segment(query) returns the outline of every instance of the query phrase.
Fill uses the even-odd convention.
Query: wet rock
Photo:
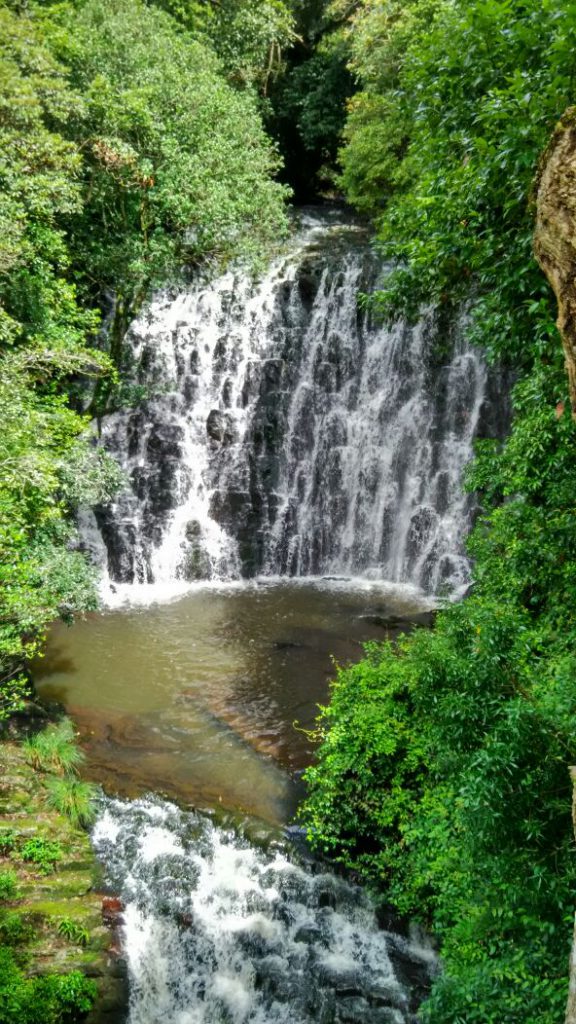
[[[341,997],[362,996],[362,986],[360,976],[358,971],[351,968],[347,970],[339,966],[335,966],[328,962],[319,962],[317,971],[319,983],[324,986],[332,989]]]
[[[121,898],[110,896],[104,896],[102,899],[102,917],[103,923],[109,927],[116,927],[120,922],[120,918],[124,908]]]
[[[179,565],[178,576],[188,581],[192,582],[210,578],[211,574],[211,566],[209,558],[201,543],[197,541],[193,541],[188,546]]]
[[[261,393],[265,393],[277,389],[281,386],[285,364],[283,359],[267,359],[262,362],[261,377]]]
[[[334,991],[327,991],[322,989],[314,988],[309,995],[307,1007],[309,1012],[313,1015],[313,1019],[320,1024],[333,1024],[335,1019],[336,1001],[336,997]]]
[[[191,520],[186,524],[184,532],[186,539],[191,541],[196,540],[202,535],[202,526],[198,520]]]
[[[26,975],[33,977],[54,974],[64,976],[76,970],[95,980],[98,992],[96,1005],[87,1018],[88,1024],[118,1024],[126,1019],[128,999],[125,965],[121,956],[116,926],[123,905],[115,896],[104,897],[98,892],[99,870],[87,833],[74,827],[65,817],[48,808],[46,786],[47,776],[31,768],[20,745],[4,742],[0,746],[0,800],[13,808],[3,807],[3,826],[23,839],[32,837],[60,844],[64,854],[48,877],[33,864],[18,859],[11,861],[11,868],[16,872],[20,889],[17,910],[33,929],[32,942],[21,947]],[[59,930],[60,922],[69,917],[88,934],[86,945],[81,948],[68,940]]]
[[[399,982],[398,977],[395,972],[395,977],[390,979],[390,982],[373,980],[365,987],[365,993],[374,1006],[378,1006],[391,1007],[401,1009],[406,1009],[408,1005],[407,997],[403,986]]]
[[[99,985],[99,997],[96,1004],[85,1020],[85,1024],[126,1024],[129,995],[128,979],[125,975],[121,977],[109,976],[100,980]]]
[[[213,409],[209,414],[206,423],[206,428],[208,436],[213,440],[221,444],[230,444],[234,442],[235,438],[235,431],[233,422],[231,416],[227,413],[220,410]]]
[[[337,900],[336,893],[333,887],[327,886],[319,889],[317,898],[318,900],[318,908],[329,908],[336,909]]]
[[[287,960],[277,955],[273,954],[264,957],[257,962],[256,973],[256,980],[257,986],[267,998],[277,999],[282,1002],[286,1002],[292,997],[294,988],[294,981],[289,979]]]
[[[405,994],[404,998],[408,998],[410,1009],[414,1012],[425,997],[429,990],[434,965],[419,959],[409,953],[409,948],[403,947],[401,940],[391,935],[388,950],[388,956],[401,992]]]
[[[362,1022],[362,1024],[404,1024],[406,1017],[397,1009],[386,1007],[381,1007],[377,1008],[371,1008]]]
[[[301,926],[296,932],[294,936],[294,941],[302,943],[311,944],[318,942],[322,939],[322,931],[315,923],[308,923]]]

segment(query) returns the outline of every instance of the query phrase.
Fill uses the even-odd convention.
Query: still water
[[[285,823],[292,817],[299,795],[298,773],[311,762],[313,742],[307,732],[313,724],[318,704],[326,703],[335,662],[342,664],[360,658],[364,641],[389,638],[417,623],[426,623],[431,604],[414,588],[362,581],[311,579],[299,582],[258,581],[248,584],[200,585],[174,600],[162,603],[123,607],[88,616],[71,627],[54,625],[45,657],[35,667],[35,678],[41,698],[62,702],[77,723],[88,758],[87,775],[122,796],[136,797],[151,790],[199,809],[219,809],[274,825]]]

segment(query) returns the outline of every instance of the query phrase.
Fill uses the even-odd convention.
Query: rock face
[[[469,569],[462,542],[471,522],[472,500],[462,492],[461,475],[477,436],[502,437],[508,417],[500,373],[487,368],[480,352],[463,341],[460,326],[428,310],[418,324],[383,325],[357,299],[377,287],[386,271],[360,227],[353,231],[318,214],[257,283],[238,269],[212,281],[197,280],[186,292],[158,295],[132,326],[125,339],[133,383],[148,396],[139,408],[122,410],[104,419],[101,441],[125,469],[126,489],[81,527],[84,544],[115,583],[167,584],[174,580],[231,579],[281,575],[299,577],[332,574],[411,582],[430,592],[465,587]]]
[[[576,420],[576,108],[569,108],[564,114],[555,131],[541,162],[537,194],[537,217],[534,245],[535,254],[554,291],[558,304],[558,325],[564,350],[569,383],[572,416]]]

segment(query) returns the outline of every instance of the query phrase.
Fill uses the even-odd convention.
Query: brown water
[[[318,581],[305,583],[258,583],[226,587],[202,586],[172,602],[115,610],[88,616],[70,628],[58,623],[52,630],[46,657],[35,666],[35,679],[42,698],[61,701],[78,724],[88,759],[88,776],[106,785],[107,789],[132,797],[151,789],[200,808],[220,807],[275,823],[289,821],[299,792],[294,776],[312,759],[313,744],[306,732],[313,724],[318,704],[327,702],[329,680],[334,676],[333,659],[342,664],[361,657],[363,642],[395,635],[411,623],[426,621],[424,600],[415,593],[402,587]]]

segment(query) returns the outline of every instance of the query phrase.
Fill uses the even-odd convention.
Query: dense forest
[[[431,305],[462,322],[466,335],[514,374],[512,430],[506,443],[479,441],[466,486],[477,495],[481,510],[468,545],[474,568],[470,595],[440,610],[434,626],[392,644],[370,644],[361,663],[340,669],[318,723],[319,755],[307,774],[309,794],[301,813],[312,845],[361,877],[384,899],[429,928],[440,939],[443,968],[422,1011],[422,1020],[443,1024],[551,1024],[564,1016],[576,883],[569,766],[576,761],[576,525],[576,436],[552,292],[533,254],[538,167],[557,122],[576,97],[576,5],[549,0],[263,0],[158,0],[0,3],[0,466],[0,719],[6,728],[30,698],[27,662],[41,650],[49,622],[97,607],[95,573],[78,549],[74,512],[113,494],[123,483],[115,464],[94,442],[94,423],[112,409],[142,400],[125,382],[122,337],[153,288],[242,261],[257,273],[289,232],[288,202],[343,198],[373,225],[378,251],[395,266],[384,290],[368,298],[375,317],[392,320]],[[16,955],[0,960],[4,1019],[35,1023],[69,1019],[71,993],[23,981]]]

